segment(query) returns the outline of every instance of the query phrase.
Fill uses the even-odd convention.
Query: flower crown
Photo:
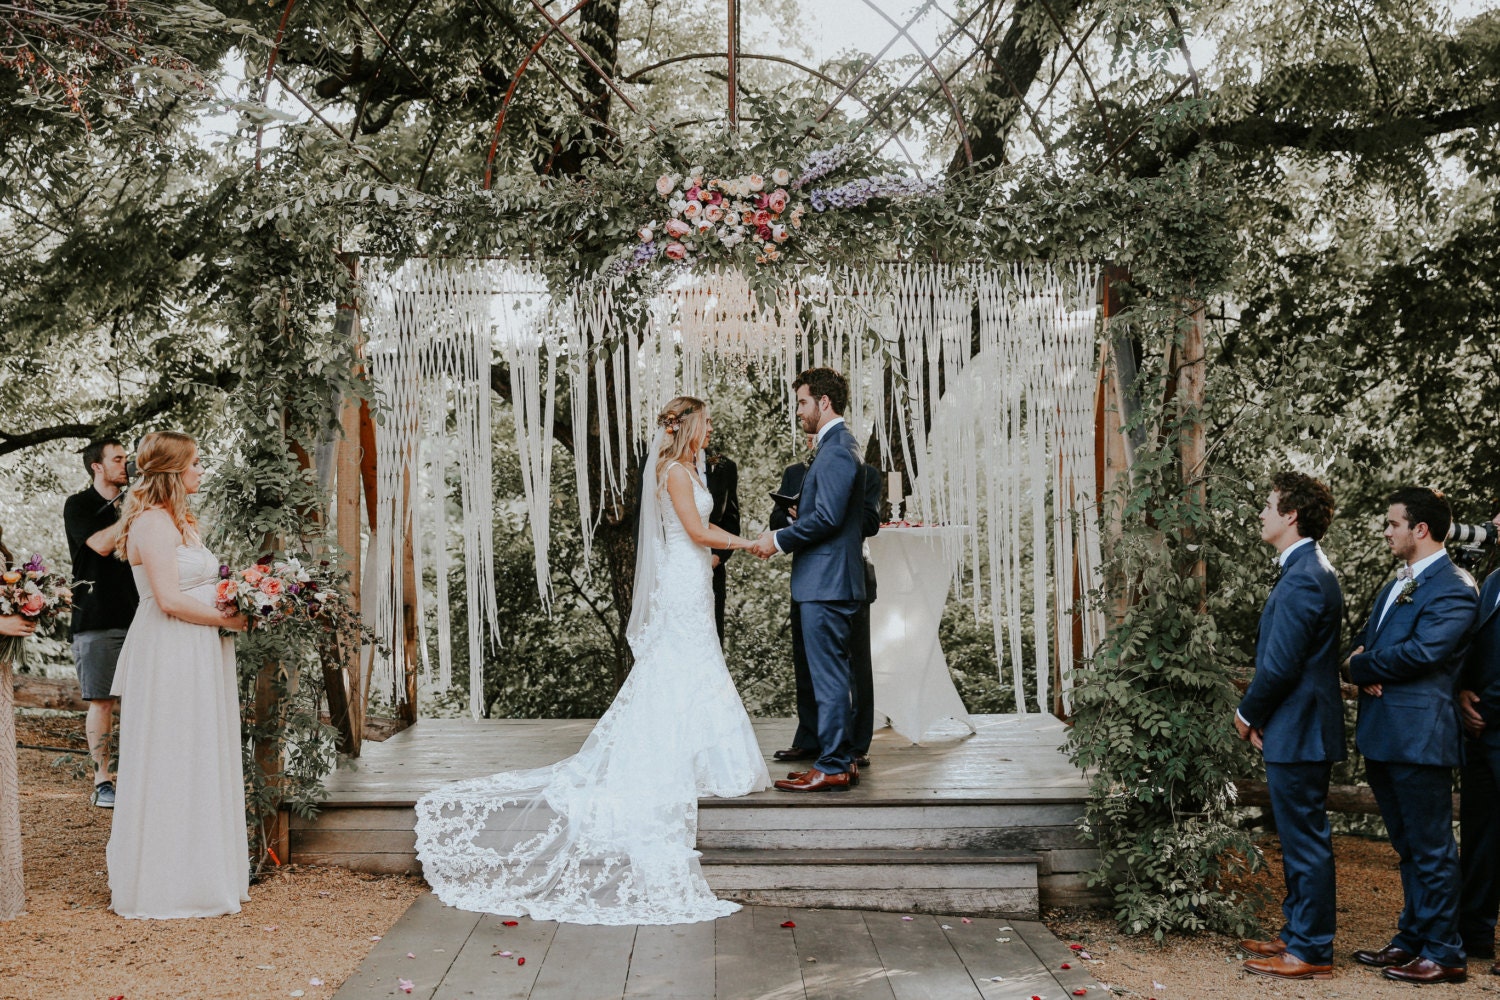
[[[667,434],[675,434],[679,428],[682,418],[696,411],[697,407],[690,406],[674,414],[665,412],[658,417],[658,423]]]

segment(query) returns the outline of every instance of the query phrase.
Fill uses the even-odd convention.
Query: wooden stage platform
[[[975,715],[976,735],[960,729],[915,746],[887,729],[877,733],[861,785],[847,792],[800,795],[770,790],[741,798],[701,800],[698,843],[706,877],[720,895],[749,904],[1036,917],[1040,907],[1100,900],[1084,883],[1098,856],[1077,833],[1087,794],[1087,781],[1059,751],[1066,727],[1049,715]],[[328,782],[329,797],[315,820],[291,819],[291,861],[383,872],[421,872],[414,851],[414,802],[423,792],[444,782],[500,771],[545,765],[577,752],[594,720],[424,720],[382,743],[367,743],[355,769],[340,769]],[[789,745],[795,720],[763,719],[754,724],[765,753]],[[788,770],[785,764],[771,767],[773,779]]]

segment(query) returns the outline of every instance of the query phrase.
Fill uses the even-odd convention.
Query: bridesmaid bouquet
[[[319,581],[294,557],[280,562],[264,556],[260,561],[236,572],[227,565],[220,565],[220,581],[216,586],[216,603],[219,608],[244,614],[254,628],[278,626],[293,621],[317,622],[336,629],[346,616],[339,613],[342,606],[339,594]]]
[[[0,615],[17,615],[39,623],[71,613],[73,594],[69,582],[64,576],[49,569],[40,554],[34,554],[24,566],[0,571]],[[23,640],[18,637],[0,637],[0,659],[13,659]]]

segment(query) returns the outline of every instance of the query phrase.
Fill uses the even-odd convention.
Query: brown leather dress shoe
[[[845,791],[851,787],[851,777],[849,773],[828,774],[813,768],[797,779],[777,780],[773,786],[778,790],[800,792]]]
[[[1240,941],[1239,946],[1240,950],[1262,957],[1271,958],[1285,953],[1287,945],[1279,937],[1271,940],[1260,940],[1248,939]]]
[[[1403,965],[1385,968],[1382,973],[1384,977],[1397,981],[1421,984],[1450,983],[1461,983],[1467,980],[1467,967],[1443,967],[1425,958],[1419,957]]]
[[[816,759],[819,755],[819,750],[793,746],[787,749],[775,751],[772,758],[777,761],[788,762]]]
[[[856,787],[860,782],[859,765],[856,763],[852,763],[849,773],[849,783],[850,787]],[[791,771],[787,773],[786,778],[793,781],[803,780],[817,769],[810,769],[806,771]]]
[[[1294,956],[1284,951],[1276,956],[1245,960],[1242,967],[1249,973],[1267,977],[1291,980],[1328,980],[1333,978],[1331,965],[1314,965],[1306,963]]]
[[[1387,967],[1404,965],[1417,958],[1417,956],[1394,946],[1388,946],[1380,951],[1364,950],[1358,950],[1353,953],[1354,960],[1360,964],[1376,967]]]

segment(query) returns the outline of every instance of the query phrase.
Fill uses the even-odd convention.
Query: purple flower
[[[799,189],[826,176],[845,164],[849,158],[852,148],[847,144],[839,144],[827,150],[815,151],[809,155],[802,166],[800,176],[790,185],[795,189]]]
[[[219,568],[219,577],[222,579],[229,579],[232,573],[231,568],[226,564],[221,564]]]
[[[32,557],[23,567],[26,572],[40,574],[45,574],[47,570],[41,553],[33,553]]]
[[[924,180],[896,175],[883,175],[878,177],[855,179],[833,187],[814,189],[810,194],[810,203],[815,211],[822,212],[831,209],[845,209],[859,207],[876,198],[891,198],[926,195],[941,190],[942,180]]]

